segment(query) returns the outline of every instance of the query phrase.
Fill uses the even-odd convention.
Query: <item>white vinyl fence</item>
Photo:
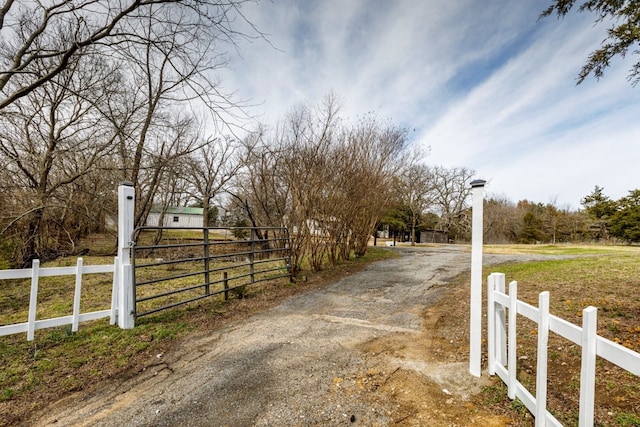
[[[72,332],[78,331],[78,323],[107,317],[111,318],[110,323],[114,324],[116,317],[117,277],[117,256],[112,265],[99,265],[83,266],[83,258],[78,258],[76,267],[54,267],[40,268],[38,259],[33,261],[32,268],[26,269],[20,269],[0,270],[0,280],[15,279],[31,279],[31,284],[28,317],[28,322],[0,326],[0,336],[27,332],[27,340],[32,341],[34,337],[35,330],[72,324]],[[36,313],[38,301],[38,292],[39,278],[53,276],[75,276],[75,285],[73,307],[73,311],[71,315],[48,319],[36,319]],[[82,288],[82,279],[85,274],[111,273],[113,277],[111,308],[87,313],[81,313],[80,303]]]
[[[635,375],[640,377],[640,354],[625,347],[597,335],[597,308],[589,307],[583,310],[582,327],[577,326],[562,319],[549,314],[549,292],[542,292],[539,296],[539,307],[537,308],[517,299],[517,282],[510,282],[509,293],[505,294],[505,275],[501,273],[492,273],[488,279],[488,309],[487,316],[488,338],[488,370],[490,375],[498,375],[508,388],[509,399],[519,398],[534,416],[536,426],[561,426],[560,422],[547,410],[547,347],[549,330],[582,347],[579,412],[579,426],[592,426],[594,413],[596,356],[603,358]],[[516,378],[517,366],[516,317],[519,314],[538,324],[537,366],[536,371],[536,397],[531,393]]]

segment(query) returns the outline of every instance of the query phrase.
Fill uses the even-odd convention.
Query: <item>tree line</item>
[[[554,244],[576,242],[595,243],[627,244],[640,242],[640,190],[630,190],[628,195],[616,200],[606,196],[602,187],[596,186],[594,190],[581,200],[582,209],[576,210],[566,207],[559,207],[555,200],[545,203],[522,200],[515,203],[505,197],[490,195],[484,199],[484,242],[491,244],[516,243],[533,244],[537,243]],[[468,185],[474,173],[464,168],[448,169],[423,165],[412,165],[402,169],[394,179],[395,196],[392,200],[389,208],[378,224],[378,230],[389,230],[393,236],[409,236],[408,241],[415,242],[422,231],[433,230],[445,232],[450,241],[459,242],[469,241],[471,236],[471,215]]]
[[[575,242],[604,243],[640,243],[640,190],[631,190],[627,196],[614,200],[605,195],[602,187],[596,186],[593,191],[581,200],[582,209],[576,211],[566,208],[560,208],[553,202],[545,204],[532,202],[525,200],[514,203],[504,198],[490,196],[484,203],[484,238],[486,243],[547,243],[551,244]]]

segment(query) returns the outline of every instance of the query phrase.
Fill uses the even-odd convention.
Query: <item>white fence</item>
[[[0,326],[0,336],[27,332],[27,340],[32,341],[34,337],[35,330],[72,324],[72,331],[77,332],[79,323],[102,318],[110,317],[111,325],[115,323],[116,316],[117,286],[117,256],[112,265],[99,265],[83,266],[83,258],[78,258],[76,267],[56,267],[40,268],[38,260],[34,260],[31,269],[20,269],[0,270],[0,280],[13,279],[31,279],[31,285],[28,316],[28,322]],[[36,313],[38,298],[39,277],[52,277],[54,276],[75,276],[75,283],[73,307],[73,314],[49,319],[36,320]],[[111,308],[104,310],[85,313],[80,313],[80,303],[82,288],[82,279],[84,274],[111,273],[113,276]]]
[[[618,344],[597,335],[597,308],[589,307],[583,310],[582,327],[574,325],[560,318],[549,314],[549,292],[542,292],[539,296],[539,308],[517,300],[517,282],[510,282],[509,287],[509,294],[505,294],[505,275],[501,273],[492,273],[488,279],[488,311],[487,316],[488,338],[488,370],[490,375],[497,374],[507,386],[509,399],[519,398],[534,416],[536,426],[552,425],[557,427],[562,425],[547,409],[547,347],[549,330],[582,347],[579,412],[579,426],[592,426],[594,412],[596,356],[603,358],[635,375],[640,377],[640,354]],[[536,381],[536,397],[531,393],[516,378],[517,367],[516,318],[518,313],[538,324],[538,331]],[[505,317],[505,307],[509,313]]]

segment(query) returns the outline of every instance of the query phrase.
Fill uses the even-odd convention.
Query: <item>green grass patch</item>
[[[636,246],[602,245],[567,245],[563,244],[553,245],[522,245],[509,244],[505,245],[484,245],[484,253],[492,253],[499,254],[503,253],[526,254],[559,255],[593,255],[606,254],[610,255],[623,254],[635,254],[640,255],[640,247]]]
[[[618,413],[615,417],[616,422],[623,427],[640,427],[640,417],[634,414],[624,413]]]

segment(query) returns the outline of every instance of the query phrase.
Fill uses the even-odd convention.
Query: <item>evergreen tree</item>
[[[591,194],[584,197],[581,202],[585,210],[591,221],[589,227],[591,234],[591,238],[599,240],[609,238],[609,222],[611,218],[616,212],[618,208],[618,203],[612,200],[603,193],[603,187],[595,186],[594,190]]]
[[[591,74],[598,79],[603,76],[604,71],[615,57],[625,57],[630,52],[636,55],[640,54],[638,47],[640,43],[640,3],[636,0],[582,0],[577,8],[578,12],[589,12],[596,15],[595,23],[610,22],[611,26],[607,31],[607,38],[603,40],[600,48],[593,51],[578,76],[578,84]],[[542,18],[556,13],[560,18],[566,15],[576,6],[576,0],[555,0],[542,14]],[[640,80],[640,60],[631,66],[628,78],[635,86]]]
[[[636,242],[640,242],[640,189],[630,191],[628,196],[622,198],[618,201],[620,208],[612,217],[610,221],[610,234],[631,243]]]

